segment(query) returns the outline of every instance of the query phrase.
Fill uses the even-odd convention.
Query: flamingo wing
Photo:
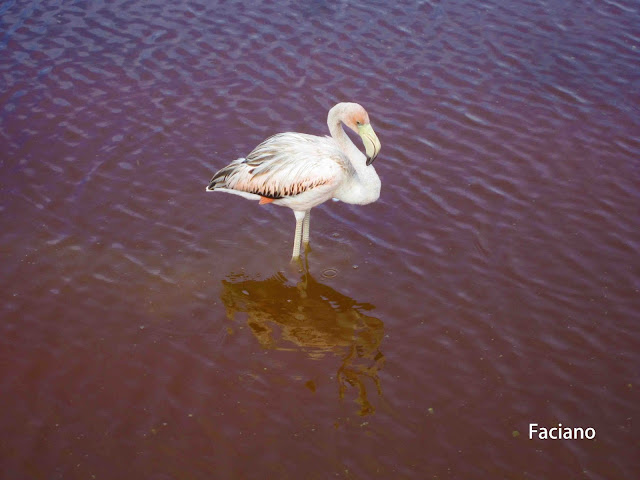
[[[245,158],[238,159],[215,174],[206,190],[222,189],[239,191],[271,199],[278,199],[298,195],[315,187],[337,185],[347,176],[354,174],[351,164],[346,156],[332,138],[295,133],[281,133],[268,138],[260,144]]]

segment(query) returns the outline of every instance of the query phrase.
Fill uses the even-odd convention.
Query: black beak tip
[[[373,162],[375,159],[375,157],[371,157],[367,156],[366,159],[366,166],[370,166]]]

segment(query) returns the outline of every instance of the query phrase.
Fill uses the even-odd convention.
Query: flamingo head
[[[370,123],[369,117],[367,112],[361,105],[354,103],[347,104],[343,120],[344,124],[360,136],[364,144],[366,156],[366,165],[368,166],[372,164],[381,149],[381,144]]]

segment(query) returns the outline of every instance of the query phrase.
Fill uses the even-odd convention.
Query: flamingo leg
[[[305,247],[309,246],[310,230],[310,210],[307,210],[305,214],[303,226],[303,235],[302,240]]]
[[[302,211],[293,211],[296,219],[296,226],[294,240],[293,251],[292,256],[292,260],[298,259],[300,255],[300,248],[302,236],[303,224],[306,212]]]

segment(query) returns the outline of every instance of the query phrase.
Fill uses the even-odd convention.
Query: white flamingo
[[[364,205],[374,202],[379,198],[381,182],[372,164],[380,150],[381,144],[370,124],[369,117],[365,109],[357,103],[339,103],[329,110],[327,122],[331,136],[323,137],[299,133],[282,133],[274,135],[263,141],[245,158],[239,158],[217,172],[206,187],[206,191],[219,191],[240,195],[251,200],[259,200],[260,204],[272,203],[292,208],[296,219],[296,224],[292,260],[297,259],[300,254],[301,241],[307,246],[309,242],[310,209],[332,198],[352,204]],[[367,157],[355,146],[343,129],[341,122],[361,136]]]

